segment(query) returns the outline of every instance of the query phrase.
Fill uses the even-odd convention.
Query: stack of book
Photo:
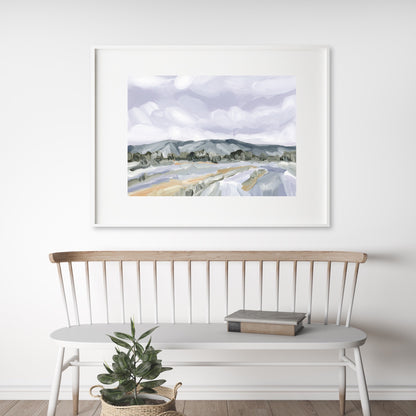
[[[239,310],[225,317],[225,321],[227,321],[228,332],[256,333],[261,334],[286,335],[292,336],[296,335],[303,327],[303,321],[307,314],[303,313],[268,311],[250,310]]]

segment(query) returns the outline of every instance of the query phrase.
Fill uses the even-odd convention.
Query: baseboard
[[[338,400],[338,389],[334,386],[215,386],[182,386],[178,398],[182,400],[295,400]],[[0,386],[0,400],[47,400],[49,397],[49,386]],[[369,394],[371,400],[416,400],[416,386],[369,386]],[[359,399],[359,394],[356,386],[347,387],[347,399],[355,400]],[[70,400],[72,395],[70,386],[63,386],[61,389],[60,399],[65,400]],[[81,400],[86,400],[91,399],[88,386],[81,386],[80,395]]]

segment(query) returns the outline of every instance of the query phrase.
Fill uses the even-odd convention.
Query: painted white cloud
[[[184,90],[188,88],[192,83],[194,79],[194,77],[188,76],[177,76],[174,81],[174,86],[175,84],[176,89],[180,90]]]
[[[238,76],[156,76],[150,77],[129,78],[129,84],[133,98],[128,112],[129,128],[128,140],[132,144],[140,144],[169,139],[180,140],[228,139],[233,138],[259,144],[296,145],[296,86],[294,77]]]
[[[159,105],[152,101],[148,101],[140,107],[143,112],[150,116],[153,112],[159,109]]]
[[[208,116],[210,112],[206,104],[201,99],[191,96],[187,95],[183,95],[177,99],[177,103],[182,109],[192,113],[196,117],[203,118]]]
[[[295,99],[288,97],[279,107],[267,106],[259,106],[250,111],[245,111],[235,105],[227,110],[216,109],[210,113],[208,117],[202,119],[196,117],[191,113],[179,107],[168,107],[163,110],[154,105],[148,103],[138,108],[134,108],[129,111],[129,120],[131,124],[130,139],[136,142],[142,142],[141,137],[145,139],[143,143],[159,135],[161,141],[171,138],[178,140],[200,140],[210,138],[217,139],[238,138],[259,143],[283,143],[292,145],[296,142],[294,116],[295,118]],[[247,134],[239,133],[245,129],[257,129],[257,133]],[[153,126],[155,130],[147,130],[139,128],[141,126]],[[146,137],[146,132],[150,132]]]
[[[256,81],[252,85],[253,92],[259,96],[270,96],[288,93],[289,92],[295,90],[296,86],[294,77],[274,77],[274,78]]]
[[[191,126],[195,124],[196,120],[189,112],[179,107],[169,107],[164,110],[164,115],[167,120],[169,120],[174,123],[185,126]]]
[[[226,77],[224,80],[218,77],[201,76],[194,78],[194,82],[189,87],[192,91],[204,97],[214,97],[227,92],[243,95],[250,95],[253,97],[266,97],[283,94],[287,93],[296,89],[295,77],[289,76],[273,77],[251,82],[250,77],[240,77],[236,76],[232,77]]]
[[[154,142],[167,139],[167,133],[166,129],[163,129],[152,125],[138,124],[130,129],[128,133],[128,144],[141,144]]]
[[[141,106],[132,108],[128,111],[129,129],[133,127],[138,124],[153,125],[153,123],[150,117],[153,113],[159,109],[159,107],[155,102],[149,101]]]
[[[285,109],[268,106],[261,106],[256,108],[251,111],[245,111],[238,107],[234,106],[227,110],[218,109],[212,112],[209,120],[200,121],[202,126],[214,128],[218,127],[231,130],[242,129],[255,129],[253,128],[268,130],[271,128],[277,129],[281,125],[291,120],[294,116],[294,109],[290,107],[283,108]]]

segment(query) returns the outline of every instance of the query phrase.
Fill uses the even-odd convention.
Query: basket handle
[[[183,383],[179,382],[174,386],[174,398],[176,399],[178,389],[183,385],[181,384]]]
[[[101,398],[101,396],[102,395],[98,394],[99,395],[93,394],[93,389],[97,388],[101,388],[102,390],[103,386],[101,385],[95,385],[91,387],[89,391],[91,397],[96,398]]]

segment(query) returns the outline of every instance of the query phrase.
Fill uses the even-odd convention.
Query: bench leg
[[[354,353],[356,369],[358,385],[359,390],[362,409],[363,416],[371,416],[371,412],[369,403],[369,399],[366,381],[364,371],[361,355],[359,347],[354,347]]]
[[[341,365],[339,371],[339,397],[340,415],[343,416],[345,413],[346,388],[346,369],[345,365]],[[345,349],[341,349],[339,352],[339,358],[341,362],[342,358],[345,356]]]
[[[79,385],[80,371],[80,367],[78,366],[73,366],[72,371],[72,387],[73,409],[73,415],[76,416],[78,415],[79,407]],[[78,361],[79,361],[79,349],[76,349],[74,358]]]
[[[65,347],[59,348],[54,377],[53,382],[51,388],[50,396],[47,413],[47,416],[55,416],[59,393],[62,373],[62,369],[65,350]]]

